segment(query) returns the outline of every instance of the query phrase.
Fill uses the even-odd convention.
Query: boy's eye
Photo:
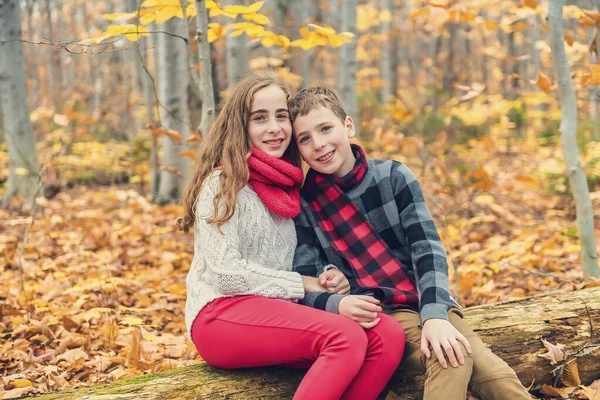
[[[331,129],[331,126],[325,126],[322,128],[322,132],[326,132]]]

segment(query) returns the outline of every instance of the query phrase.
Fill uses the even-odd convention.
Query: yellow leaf
[[[186,17],[189,18],[195,17],[197,14],[196,5],[195,7],[195,2],[191,3],[186,7]],[[208,6],[207,7],[208,9]]]
[[[290,45],[290,46],[295,47],[299,47],[303,49],[304,50],[308,50],[315,46],[313,43],[305,39],[298,39],[296,40],[291,42]]]
[[[539,89],[547,93],[551,90],[551,83],[549,77],[546,75],[540,70],[539,72],[538,70],[538,76],[536,81],[536,85],[537,85]]]
[[[235,13],[227,12],[220,8],[211,8],[209,12],[209,17],[213,18],[214,17],[221,15],[234,19],[236,19],[238,15],[239,14]]]
[[[254,3],[249,6],[248,8],[251,13],[255,13],[263,6],[264,2],[265,1],[260,1],[255,3]]]
[[[213,0],[206,0],[206,9],[212,10],[211,9],[219,8],[219,5]]]
[[[209,29],[207,35],[207,39],[209,43],[213,43],[217,38],[217,36],[213,29]]]
[[[174,17],[183,18],[183,12],[181,6],[168,6],[163,8],[156,14],[155,19],[156,24],[160,24]]]
[[[149,12],[140,17],[140,24],[144,25],[144,26],[149,24],[155,20],[155,13],[153,12]]]
[[[135,326],[143,325],[144,324],[143,320],[138,317],[133,317],[129,316],[124,318],[119,322],[124,325]]]
[[[270,24],[269,18],[264,15],[265,14],[261,14],[257,13],[259,14],[246,14],[242,15],[243,18],[247,20],[252,21],[258,24],[263,25]]]
[[[124,22],[137,17],[137,12],[131,12],[129,13],[123,13],[103,14],[102,13],[101,18],[108,20]]]
[[[240,5],[228,5],[223,8],[225,12],[227,12],[233,14],[250,14],[255,12],[251,11],[250,11],[248,7]]]
[[[15,170],[16,175],[22,176],[26,176],[29,175],[29,170],[25,168],[20,167],[16,167]]]
[[[230,33],[229,36],[232,37],[236,37],[241,35],[246,31],[242,30],[237,30],[235,31]]]
[[[340,47],[342,44],[351,42],[351,40],[343,37],[337,36],[333,36],[329,37],[329,44],[334,47]]]
[[[30,380],[26,379],[16,379],[9,382],[9,384],[13,386],[15,388],[21,388],[33,386],[32,382]]]
[[[485,21],[485,28],[489,31],[491,31],[497,28],[498,24],[497,22],[491,21]]]

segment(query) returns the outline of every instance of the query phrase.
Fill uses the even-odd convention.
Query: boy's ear
[[[351,138],[355,136],[356,130],[355,132],[355,127],[353,119],[349,116],[347,116],[344,122],[344,124],[348,132],[348,137]]]

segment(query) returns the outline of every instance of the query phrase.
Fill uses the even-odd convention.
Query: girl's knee
[[[381,319],[378,325],[373,329],[381,343],[382,350],[388,357],[396,357],[400,360],[403,355],[406,341],[406,336],[402,325],[393,318],[385,314],[380,314]]]

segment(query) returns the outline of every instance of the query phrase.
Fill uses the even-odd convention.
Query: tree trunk
[[[596,141],[600,141],[600,86],[592,86],[589,88],[592,101],[590,102],[591,112],[591,116],[594,126],[592,140]],[[591,61],[596,64],[600,63],[600,39],[598,31],[596,31],[596,37],[595,45],[596,43],[595,55]],[[596,11],[600,11],[600,0],[596,0],[595,3]]]
[[[576,136],[577,120],[577,111],[576,100],[569,67],[564,45],[564,36],[562,10],[563,0],[551,0],[547,16],[553,65],[558,85],[558,92],[561,111],[560,140],[567,170],[567,174],[576,205],[577,225],[581,248],[581,261],[585,280],[588,281],[590,276],[599,277],[597,250],[595,238],[593,208],[585,175],[581,165]]]
[[[187,104],[188,66],[186,59],[186,44],[180,37],[163,34],[159,38],[159,51],[160,57],[157,65],[160,70],[159,89],[159,98],[161,103],[160,112],[161,125],[166,129],[176,130],[185,139],[189,134],[189,112]],[[185,150],[183,144],[175,141],[169,137],[163,136],[162,140],[163,146],[163,169],[161,173],[157,199],[157,204],[167,204],[178,200],[183,187],[184,175],[190,169],[185,160],[179,153]],[[175,35],[186,37],[185,23],[176,17],[164,22],[162,29]]]
[[[202,95],[202,118],[198,130],[203,137],[207,138],[215,118],[215,101],[213,84],[210,45],[207,39],[208,27],[208,15],[206,7],[206,0],[195,0],[197,12],[196,18],[197,22],[198,47],[200,66],[200,85],[199,89]]]
[[[357,70],[356,51],[358,39],[357,20],[357,14],[358,0],[345,0],[342,6],[342,15],[340,31],[354,33],[355,35],[351,43],[346,43],[340,47],[340,71],[339,76],[341,100],[347,114],[353,118],[356,130],[356,136],[360,138],[360,125],[357,94],[356,87],[356,74]]]
[[[382,104],[387,104],[392,93],[391,89],[392,87],[392,74],[396,73],[392,69],[392,49],[391,28],[393,17],[389,20],[385,19],[381,25],[381,33],[383,41],[381,51],[381,75],[383,82],[381,94],[382,96]],[[381,0],[381,11],[393,16],[392,0]]]
[[[19,0],[0,0],[0,40],[6,43],[0,43],[0,107],[3,111],[3,125],[8,146],[9,162],[9,172],[5,193],[0,206],[4,208],[9,205],[14,195],[21,195],[24,199],[25,208],[31,208],[39,183],[39,164],[35,140],[32,129],[27,94],[23,47],[21,40],[21,25]]]
[[[465,318],[486,344],[516,371],[522,383],[527,387],[535,378],[534,387],[551,383],[553,379],[552,370],[555,366],[550,365],[548,361],[537,356],[545,351],[539,338],[544,338],[553,343],[565,344],[567,353],[576,352],[590,340],[590,321],[597,328],[600,324],[600,287],[575,292],[550,294],[497,304],[474,307],[464,310]],[[201,364],[195,366],[171,370],[152,375],[146,375],[114,383],[108,386],[101,385],[42,396],[39,400],[76,399],[83,395],[94,398],[126,399],[130,398],[162,400],[166,398],[189,399],[291,399],[305,371],[273,367],[227,371]],[[423,397],[422,377],[416,378],[399,370],[391,380],[390,389],[402,399],[410,400]],[[600,365],[600,350],[597,345],[590,353],[583,352],[578,363],[580,377],[583,384],[588,384],[597,378]]]
[[[227,77],[228,89],[231,91],[238,81],[246,75],[249,71],[248,38],[247,34],[243,34],[235,37],[227,36],[226,41]],[[239,4],[239,2],[235,0],[228,0],[226,4],[231,5]],[[284,25],[275,25],[279,27]],[[279,8],[276,9],[279,13]]]
[[[53,46],[49,46],[50,56],[50,61],[49,65],[50,75],[48,79],[49,85],[50,96],[54,110],[58,113],[62,112],[63,107],[62,102],[61,87],[62,77],[60,61],[60,54],[58,48]],[[58,42],[59,38],[55,36],[53,19],[52,18],[52,9],[53,9],[51,0],[46,0],[47,24],[49,35],[48,39],[54,42]]]

